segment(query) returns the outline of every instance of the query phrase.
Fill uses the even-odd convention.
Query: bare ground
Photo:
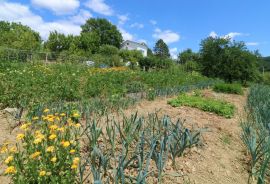
[[[194,148],[183,157],[177,159],[177,171],[173,170],[169,161],[167,165],[165,175],[163,178],[163,183],[185,183],[208,184],[243,184],[248,182],[248,174],[244,160],[245,149],[240,138],[241,131],[240,120],[244,115],[244,108],[246,100],[246,95],[242,96],[236,95],[215,93],[210,90],[204,90],[203,95],[210,97],[225,100],[232,103],[237,107],[237,111],[234,117],[230,119],[227,119],[220,116],[193,108],[185,107],[174,108],[167,104],[168,98],[161,98],[154,101],[143,101],[134,107],[124,111],[124,113],[128,115],[137,111],[138,111],[139,115],[145,115],[158,111],[160,116],[167,114],[175,121],[178,119],[186,120],[186,125],[190,126],[194,125],[200,128],[208,128],[207,132],[203,133],[203,141],[204,145],[200,148]],[[0,110],[0,144],[7,140],[11,140],[14,139],[16,130],[10,134],[7,121],[2,112]],[[9,183],[8,177],[0,176],[0,183],[4,184]],[[156,183],[156,178],[149,179],[149,183]]]

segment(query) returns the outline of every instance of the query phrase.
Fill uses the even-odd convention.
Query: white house
[[[147,57],[147,52],[148,48],[146,44],[144,43],[140,43],[128,40],[127,40],[123,42],[121,46],[121,49],[130,50],[136,50],[141,51],[144,57]]]

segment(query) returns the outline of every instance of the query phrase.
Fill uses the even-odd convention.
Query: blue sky
[[[145,42],[151,49],[157,39],[161,38],[169,45],[173,58],[179,52],[187,48],[191,48],[196,51],[199,49],[200,41],[210,35],[212,36],[229,37],[238,41],[245,41],[249,49],[254,50],[258,49],[265,56],[270,55],[270,15],[269,11],[270,5],[270,0],[170,0],[89,0],[9,0],[0,0],[0,20],[21,22],[29,26],[33,29],[39,32],[45,41],[48,36],[49,32],[55,30],[68,34],[74,34],[76,35],[80,33],[80,25],[84,23],[87,18],[94,17],[99,17],[106,18],[116,25],[121,32],[124,38],[136,41]]]

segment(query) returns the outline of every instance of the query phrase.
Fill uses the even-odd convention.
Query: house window
[[[129,43],[126,44],[129,45]]]

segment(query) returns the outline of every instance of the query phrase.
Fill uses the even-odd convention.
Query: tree
[[[65,50],[69,50],[71,44],[74,38],[72,35],[65,36],[63,33],[60,33],[56,31],[52,31],[54,32],[50,32],[48,40],[44,43],[46,49],[47,49],[52,52],[55,52],[60,53],[60,52]]]
[[[82,33],[93,32],[100,36],[100,44],[103,45],[110,45],[120,48],[121,44],[123,41],[122,35],[121,34],[117,27],[107,20],[102,18],[90,18],[92,19],[88,19],[85,24],[81,26],[82,30]]]
[[[197,53],[194,53],[191,49],[187,49],[187,50],[182,51],[184,52],[179,53],[178,57],[179,63],[184,64],[188,62],[189,61],[195,62],[198,61],[199,57]]]
[[[215,77],[223,79],[228,82],[239,81],[243,83],[247,81],[252,81],[258,79],[258,69],[257,65],[258,63],[258,59],[257,55],[247,50],[246,45],[242,42],[236,42],[226,38],[215,38],[209,37],[201,41],[200,56],[201,56],[200,63],[202,67],[202,73],[209,77]]]
[[[147,50],[147,54],[148,58],[149,56],[153,56],[153,53],[151,49],[149,47]]]
[[[100,44],[100,37],[96,34],[98,33],[92,32],[87,32],[85,33],[81,33],[80,38],[80,40],[79,47],[84,50],[84,51],[89,52],[93,54],[98,52]]]
[[[141,52],[137,50],[121,50],[119,54],[121,58],[122,58],[125,63],[130,62],[131,66],[131,68],[134,68],[137,63],[143,58],[142,52]]]
[[[161,39],[159,39],[156,43],[154,48],[154,52],[155,56],[163,58],[169,58],[170,56],[169,49],[166,43]]]
[[[3,21],[0,21],[0,46],[5,47],[16,49],[33,51],[34,50],[39,50],[41,46],[41,38],[39,34],[27,26],[23,25],[19,23],[15,23],[13,22],[11,23]]]

